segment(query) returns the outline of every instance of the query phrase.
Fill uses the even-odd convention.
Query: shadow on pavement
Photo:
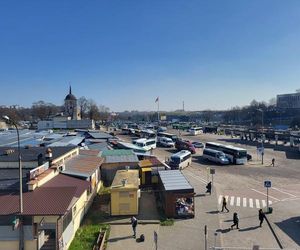
[[[241,231],[241,232],[254,230],[260,227],[258,226],[254,226],[250,227],[241,229],[238,230]]]
[[[130,238],[135,238],[132,236],[126,236],[122,237],[118,237],[109,239],[108,242],[115,242],[121,240],[129,239]]]
[[[296,243],[300,246],[299,228],[300,226],[300,216],[296,216],[298,217],[292,217],[284,221],[275,223],[275,225],[276,225],[284,232]]]
[[[211,211],[205,213],[212,214],[218,214],[219,212],[217,209],[216,211]]]
[[[226,233],[230,232],[232,230],[229,228],[225,229],[217,229],[216,232],[219,232],[223,234]]]

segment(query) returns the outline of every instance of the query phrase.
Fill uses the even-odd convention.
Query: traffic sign
[[[215,169],[211,168],[210,170],[210,174],[213,174],[211,175],[215,174]]]
[[[264,182],[264,187],[269,188],[271,187],[271,181],[267,181],[269,180],[265,181]]]

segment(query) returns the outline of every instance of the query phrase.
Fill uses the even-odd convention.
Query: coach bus
[[[170,157],[169,164],[170,165],[171,169],[182,169],[187,167],[191,165],[191,152],[190,152],[187,150],[183,150],[179,152],[175,154],[174,154]]]
[[[229,145],[225,145],[218,143],[212,142],[208,142],[205,144],[205,148],[208,148],[213,149],[218,151],[222,151],[227,157],[231,163],[236,164],[246,164],[247,162],[247,150],[242,148],[236,147]]]

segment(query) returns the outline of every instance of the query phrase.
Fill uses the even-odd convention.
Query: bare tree
[[[88,106],[89,104],[87,99],[83,96],[78,99],[78,103],[80,111],[81,119],[85,117],[88,110]]]
[[[87,103],[87,111],[89,119],[98,120],[100,119],[100,116],[99,109],[96,103],[93,99],[89,99]]]

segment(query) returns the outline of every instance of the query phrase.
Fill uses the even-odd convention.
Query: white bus
[[[143,138],[135,140],[134,139],[133,144],[134,144],[146,150],[147,151],[151,150],[156,148],[156,139],[150,139]]]
[[[204,133],[203,132],[203,131],[202,127],[193,127],[189,129],[189,130],[190,135],[196,135]]]
[[[145,130],[141,130],[140,133],[140,137],[143,138],[156,138],[156,134],[153,130],[147,129]]]
[[[247,150],[242,148],[236,147],[229,145],[225,145],[218,143],[212,142],[208,142],[205,144],[205,148],[216,149],[214,150],[222,151],[230,161],[231,163],[236,164],[246,164],[247,162]]]
[[[166,137],[172,139],[173,142],[176,142],[178,138],[178,136],[177,135],[164,132],[158,132],[157,135],[157,137]]]
[[[179,152],[175,154],[174,154],[170,157],[169,164],[172,170],[173,169],[182,169],[191,165],[192,160],[191,159],[191,152],[187,150],[183,150]]]
[[[218,151],[213,149],[206,148],[203,150],[203,154],[202,156],[203,158],[213,162],[218,163],[224,165],[229,164],[229,160],[226,156],[222,151]]]

